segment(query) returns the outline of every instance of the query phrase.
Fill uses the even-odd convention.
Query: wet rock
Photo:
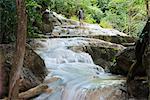
[[[70,49],[76,52],[82,52],[80,51],[84,52],[89,53],[93,59],[94,63],[101,66],[102,67],[107,70],[109,66],[110,67],[112,65],[115,59],[115,55],[119,52],[125,48],[124,46],[117,44],[112,43],[97,39],[83,38],[81,39],[84,40],[88,43],[83,43],[83,45],[81,41],[80,44],[77,46],[71,46]]]
[[[106,60],[110,60],[111,58],[115,53],[110,53],[113,49],[114,51],[112,52],[116,52],[126,48],[122,46],[117,44],[116,44],[97,39],[89,38],[81,38],[77,37],[79,38],[64,38],[42,39],[37,39],[30,43],[34,46],[36,52],[44,59],[48,68],[52,69],[50,74],[47,77],[48,80],[51,77],[56,77],[60,78],[58,80],[51,83],[49,83],[49,81],[44,82],[54,89],[54,92],[51,94],[44,93],[38,96],[35,100],[53,99],[54,100],[128,100],[127,95],[125,83],[126,83],[124,77],[115,76],[105,73],[103,69],[99,66],[94,64],[92,59],[90,55],[84,52],[89,52],[94,55],[92,56],[98,56],[98,62],[104,63],[103,57]],[[65,61],[61,62],[62,59],[65,59]]]
[[[93,36],[93,38],[100,39],[110,42],[120,44],[128,43],[132,43],[135,42],[136,38],[135,40],[135,37],[127,36],[106,36],[96,35],[98,36]]]
[[[41,22],[35,21],[34,20],[33,25],[34,29],[35,29],[39,30],[39,34],[41,32],[45,34],[47,33],[51,33],[52,32],[54,28],[54,24],[55,18],[53,15],[52,13],[51,15],[51,12],[47,10],[45,10],[42,15],[42,21]]]
[[[122,43],[133,43],[135,40],[135,38],[127,35],[125,34],[120,32],[113,29],[104,29],[99,26],[88,24],[86,24],[82,27],[81,27],[77,25],[68,25],[68,26],[66,25],[56,26],[53,31],[52,34],[52,36],[56,36],[60,38],[69,37],[83,37],[92,38],[104,40],[109,42],[121,44]],[[59,35],[54,35],[57,33]],[[94,28],[97,27],[99,28]]]
[[[119,88],[118,88],[111,86],[107,87],[107,86],[103,88],[93,91],[92,91],[88,93],[87,93],[86,97],[87,99],[85,100],[127,100],[127,96],[126,92],[121,90],[121,86],[120,88],[119,85],[118,86]]]
[[[24,66],[25,68],[29,68],[33,73],[37,79],[41,82],[42,82],[47,74],[47,70],[45,66],[44,60],[36,53],[35,53],[29,45],[27,45],[26,48],[26,50],[24,62]]]
[[[134,79],[136,80],[132,80],[130,83],[130,88],[132,92],[132,96],[136,99],[134,100],[147,100],[148,94],[149,93],[148,86],[148,82],[144,79]]]
[[[45,63],[44,62],[39,55],[38,55],[33,51],[29,45],[27,45],[26,48],[24,63],[22,71],[21,76],[20,91],[25,91],[29,89],[38,85],[43,82],[44,79],[47,74],[48,71],[47,70],[45,66]],[[9,75],[12,65],[14,49],[15,48],[14,45],[11,44],[3,45],[1,43],[0,48],[2,48],[3,53],[4,57],[3,58],[5,62],[4,65],[4,69],[3,67],[4,71],[4,77],[5,81],[4,82],[4,86],[3,86],[5,89],[4,95],[7,95],[8,91],[9,77]]]
[[[123,81],[122,83],[118,81],[118,85],[116,82],[116,85],[115,83],[114,85],[115,81],[117,82],[117,81],[116,79],[113,84],[113,82],[114,81],[109,80],[108,81],[112,82],[112,84],[110,85],[106,84],[100,88],[97,89],[93,91],[89,91],[86,95],[86,99],[87,98],[86,100],[126,100],[128,99],[128,97],[125,86],[125,84]]]
[[[114,74],[127,75],[128,72],[132,64],[134,63],[135,59],[135,47],[133,46],[131,47],[129,47],[125,49],[119,53],[117,54],[115,58],[117,58],[114,60],[116,60],[114,64],[110,67],[109,68],[110,72]],[[136,74],[140,76],[146,75],[145,74],[145,70],[143,66],[142,65],[139,69],[138,67]]]
[[[88,48],[86,52],[90,54],[92,57],[95,64],[99,65],[105,69],[105,70],[109,69],[107,68],[112,65],[114,58],[115,60],[115,55],[120,51],[118,49],[110,47],[111,48],[99,47],[91,47],[93,46],[89,47]]]
[[[54,27],[53,32],[48,34],[47,35],[47,36],[52,37],[57,37],[61,38],[68,37],[84,37],[100,39],[110,42],[121,44],[122,43],[131,43],[135,41],[135,37],[132,37],[124,33],[117,31],[119,30],[111,29],[106,29],[101,27],[97,24],[93,24],[83,23],[83,25],[81,26],[79,21],[77,21],[69,19],[66,18],[61,15],[57,14],[58,13],[52,12],[50,11],[49,15],[50,19],[49,17],[51,23],[53,23]],[[49,27],[48,29],[50,29]]]
[[[134,73],[135,77],[133,81],[132,79],[129,84],[131,85],[128,86],[128,90],[130,90],[130,94],[135,98],[133,99],[128,99],[131,100],[148,100],[148,98],[147,98],[149,94],[149,89],[148,85],[150,82],[147,81],[147,78],[139,77],[136,76],[146,76],[146,72],[147,72],[147,76],[150,76],[149,74],[150,62],[150,46],[147,45],[147,47],[144,54],[143,59],[143,65],[139,67],[138,66],[134,72],[135,74]],[[114,74],[116,74],[127,75],[129,70],[131,66],[135,61],[135,46],[131,46],[133,47],[129,47],[125,49],[116,56],[116,61],[114,65],[110,67],[110,71]]]

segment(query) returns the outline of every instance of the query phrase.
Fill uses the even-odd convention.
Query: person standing
[[[80,22],[80,26],[83,24],[84,14],[83,8],[81,8],[78,12],[78,18]]]

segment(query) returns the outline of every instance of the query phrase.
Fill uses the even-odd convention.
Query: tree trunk
[[[148,1],[150,0],[145,0],[147,13],[148,17],[150,17],[150,13],[149,6],[149,2]]]
[[[150,40],[149,41],[149,45],[148,43],[146,50],[144,54],[143,61],[144,66],[147,67],[147,72],[148,80],[149,92],[150,90]],[[150,91],[149,94],[148,100],[150,100]],[[149,32],[149,40],[150,39],[150,34]]]
[[[17,33],[16,37],[17,35],[16,39],[17,37],[16,44],[16,51],[14,55],[13,63],[10,74],[9,92],[9,100],[14,100],[18,99],[19,89],[19,82],[21,71],[23,64],[24,57],[25,51],[26,38],[27,26],[27,18],[25,5],[25,1],[23,0],[16,0],[16,4],[17,12],[18,20],[17,20],[18,22]]]
[[[148,14],[148,19],[146,24],[143,30],[142,31],[141,36],[140,34],[140,39],[138,40],[137,41],[135,48],[135,50],[136,62],[133,64],[128,73],[127,80],[127,86],[128,92],[132,97],[132,92],[131,87],[132,87],[130,83],[131,83],[132,79],[133,81],[135,76],[136,70],[140,67],[145,67],[146,69],[147,74],[149,83],[150,85],[150,76],[149,72],[150,74],[149,70],[150,72],[149,68],[150,70],[149,66],[150,68],[149,64],[142,64],[144,63],[142,62],[147,63],[146,61],[148,61],[150,56],[149,57],[149,53],[146,52],[147,47],[148,49],[150,38],[150,18]],[[143,58],[143,57],[145,54],[146,56]],[[148,2],[145,4],[148,5]],[[150,99],[150,95],[149,93],[149,97]],[[150,91],[150,86],[149,89]],[[148,8],[147,9],[148,11]]]
[[[3,33],[0,33],[0,43],[2,43],[3,37]],[[0,26],[0,28],[1,28],[1,27]],[[0,31],[1,31],[1,30],[0,29]]]
[[[144,63],[144,64],[147,68],[148,84],[149,88],[149,93],[148,100],[150,100],[150,30],[148,32],[148,42],[146,50],[143,58],[145,59],[143,59]],[[150,13],[149,4],[149,0],[145,0],[147,13],[148,17],[148,19],[150,19]],[[150,26],[148,27],[150,28]],[[150,21],[150,20],[149,20],[149,21]]]
[[[2,77],[3,79],[2,75],[2,71],[3,65],[2,52],[0,48],[0,100],[2,98],[3,90],[2,92],[3,88],[2,85],[3,87],[3,81]]]

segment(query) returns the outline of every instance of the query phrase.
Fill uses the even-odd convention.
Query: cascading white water
[[[90,55],[86,53],[82,52],[77,53],[68,49],[68,46],[77,46],[81,44],[88,44],[88,42],[81,38],[71,38],[69,39],[54,39],[40,40],[36,40],[34,44],[40,45],[40,46],[36,48],[36,52],[43,58],[45,62],[47,67],[50,71],[49,75],[45,78],[47,79],[53,77],[59,77],[60,79],[55,82],[51,83],[48,84],[50,88],[54,89],[53,93],[51,94],[44,93],[34,99],[37,100],[116,100],[119,91],[109,87],[113,84],[121,84],[122,81],[118,80],[109,80],[111,77],[111,79],[115,79],[115,77],[109,75],[104,72],[103,68],[94,64],[92,59]],[[110,95],[115,95],[113,99],[109,99]]]

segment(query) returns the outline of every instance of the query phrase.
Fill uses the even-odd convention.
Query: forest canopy
[[[36,20],[41,21],[41,15],[37,10],[37,8],[42,8],[43,4],[47,5],[49,10],[56,12],[63,15],[67,18],[70,18],[74,20],[77,20],[77,11],[81,8],[83,8],[85,16],[84,17],[84,21],[90,23],[96,23],[100,25],[101,27],[106,28],[113,28],[130,35],[134,36],[138,36],[146,22],[146,12],[145,1],[143,0],[26,0],[26,4],[28,17],[28,36],[36,35],[34,34],[36,33],[32,27],[32,20]],[[4,32],[8,34],[11,33],[15,33],[16,21],[16,17],[15,0],[0,0],[0,16],[1,32],[4,33]],[[13,37],[11,37],[11,40],[13,40]],[[8,37],[9,39],[9,35],[7,35]]]

